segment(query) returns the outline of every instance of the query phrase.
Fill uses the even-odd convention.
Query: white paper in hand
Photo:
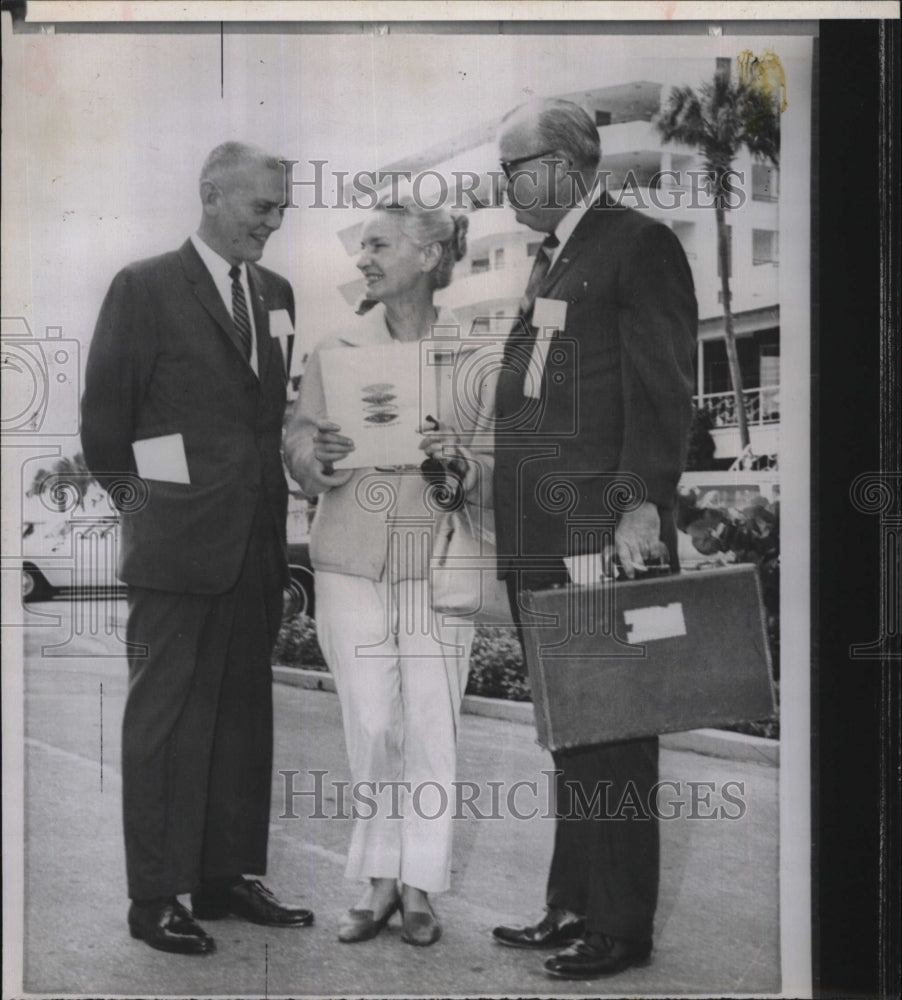
[[[584,555],[567,557],[563,559],[571,581],[575,584],[581,586],[587,586],[606,578],[603,566],[602,555],[595,553],[589,553]]]
[[[435,416],[437,403],[435,372],[425,372],[421,364],[421,345],[415,342],[367,347],[332,348],[321,353],[322,376],[328,419],[341,427],[341,434],[353,440],[356,449],[343,460],[334,464],[341,468],[359,468],[376,466],[419,465],[425,456],[419,447],[426,416]]]
[[[132,446],[139,476],[145,479],[184,484],[191,484],[182,434],[177,433],[142,440],[134,442]]]

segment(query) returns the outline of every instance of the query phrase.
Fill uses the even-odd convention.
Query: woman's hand
[[[440,462],[447,474],[449,473],[461,483],[464,494],[469,493],[477,483],[478,465],[471,451],[461,443],[459,435],[449,427],[440,424],[433,418],[427,416],[430,426],[424,430],[424,435],[419,446],[433,462]]]
[[[315,420],[317,430],[313,439],[314,457],[323,465],[323,475],[332,475],[334,471],[334,463],[341,460],[354,451],[355,445],[351,439],[341,435],[339,425],[326,420]]]

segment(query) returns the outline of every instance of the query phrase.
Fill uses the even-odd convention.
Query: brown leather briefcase
[[[771,717],[776,712],[769,651],[757,571],[753,564],[733,567],[686,572],[677,575],[526,592],[521,596],[526,624],[523,629],[539,742],[550,751]]]

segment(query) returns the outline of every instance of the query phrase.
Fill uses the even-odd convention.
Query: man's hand
[[[660,541],[660,518],[656,505],[646,501],[635,510],[623,514],[615,530],[613,551],[618,559],[627,578],[634,579],[636,572],[643,573],[647,571],[645,560],[668,560],[668,551],[664,543]],[[611,549],[607,548],[604,554],[604,572],[612,576]]]

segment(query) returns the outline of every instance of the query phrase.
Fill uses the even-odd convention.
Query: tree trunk
[[[740,450],[748,448],[750,440],[743,390],[742,378],[738,358],[730,298],[729,267],[727,232],[724,209],[715,204],[718,246],[718,257],[720,265],[721,289],[723,303],[725,344],[732,385],[734,391],[735,403],[740,439]]]

